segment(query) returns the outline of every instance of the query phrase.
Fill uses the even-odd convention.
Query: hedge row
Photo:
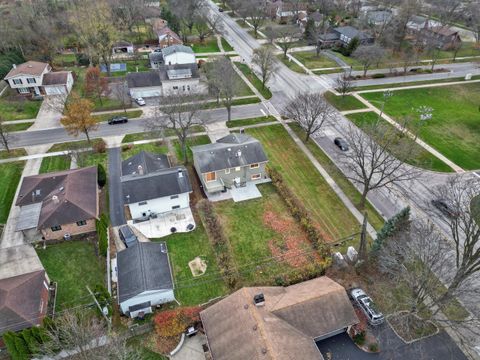
[[[323,235],[317,228],[303,204],[284,182],[282,175],[276,170],[270,167],[269,166],[268,172],[273,184],[280,195],[284,200],[288,209],[295,220],[300,224],[307,234],[309,240],[313,246],[324,259],[330,255],[330,248],[327,244]]]
[[[2,337],[8,352],[13,360],[25,360],[30,359],[39,352],[41,345],[48,341],[48,337],[43,327],[33,327],[16,333],[11,331],[6,332]]]
[[[384,225],[377,234],[377,236],[373,244],[372,248],[372,252],[375,253],[379,251],[386,240],[394,235],[399,231],[404,229],[409,226],[410,220],[410,207],[406,207],[398,213],[386,221]]]
[[[0,79],[3,79],[12,68],[13,63],[14,64],[20,64],[24,62],[25,60],[19,51],[9,51],[4,53],[0,53]]]
[[[207,200],[201,200],[197,205],[200,215],[203,224],[209,234],[209,238],[212,243],[220,269],[222,276],[229,287],[234,289],[239,279],[239,275],[235,267],[233,259],[231,255],[231,251],[227,237],[214,209],[213,205]]]
[[[109,220],[106,214],[101,214],[100,219],[96,220],[96,229],[98,236],[98,242],[99,252],[102,256],[106,257],[107,256],[108,246],[108,232]]]

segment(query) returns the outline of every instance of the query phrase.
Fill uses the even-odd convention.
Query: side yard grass
[[[5,224],[8,218],[9,213],[14,197],[17,187],[19,183],[25,162],[12,162],[10,163],[0,164],[0,224]]]
[[[71,159],[71,157],[67,155],[61,155],[63,156],[58,156],[44,157],[41,164],[39,172],[40,174],[58,171],[66,170],[70,169]]]
[[[253,125],[271,122],[276,121],[276,117],[269,115],[271,116],[251,118],[246,119],[232,120],[226,122],[226,127],[230,128]]]
[[[203,43],[198,42],[193,44],[192,48],[195,53],[203,53],[220,52],[217,41],[216,37],[210,37],[206,39],[205,39]]]
[[[249,96],[254,95],[253,91],[249,88],[247,84],[235,73],[236,78],[237,76],[237,81],[239,85],[236,92],[235,96]],[[211,63],[208,63],[204,64],[204,67],[207,68],[214,65]],[[206,73],[208,76],[208,71]]]
[[[329,91],[324,93],[324,95],[328,102],[336,108],[341,111],[363,109],[367,107],[363,103],[353,96],[351,95],[342,96],[338,96],[333,93]]]
[[[272,96],[272,94],[268,87],[263,87],[261,80],[257,77],[255,73],[245,64],[239,62],[235,62],[235,64],[239,69],[247,78],[252,84],[266,99],[270,99]]]
[[[280,61],[291,70],[295,72],[305,74],[305,70],[299,65],[292,60],[291,62],[289,58],[286,58],[282,55],[284,54],[279,54],[278,56],[277,54],[277,59]]]
[[[199,135],[201,136],[196,136],[188,138],[187,143],[187,157],[189,161],[191,161],[193,156],[191,151],[190,148],[192,146],[208,144],[210,143],[210,138],[206,135]],[[183,158],[182,152],[181,145],[177,139],[176,139],[172,141],[172,144],[175,150],[175,155],[179,161],[177,162],[181,162]]]
[[[104,260],[97,257],[92,243],[84,241],[72,241],[51,245],[47,245],[47,249],[38,248],[37,253],[50,279],[58,283],[58,287],[56,307],[59,310],[73,307],[77,305],[88,304],[93,302],[86,288],[87,284],[92,290],[97,285],[104,285],[105,281],[105,277]]]
[[[318,57],[315,51],[303,51],[299,52],[292,52],[290,55],[294,56],[298,60],[304,64],[304,66],[310,69],[323,68],[327,68],[338,67],[337,63],[324,55],[320,54]]]
[[[11,90],[6,90],[5,94],[0,98],[0,113],[6,121],[15,120],[32,119],[36,118],[41,105],[43,101],[37,101],[29,100],[25,98],[15,97]]]

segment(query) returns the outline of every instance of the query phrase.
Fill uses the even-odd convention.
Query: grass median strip
[[[268,88],[263,86],[261,81],[257,76],[247,65],[239,62],[235,62],[235,64],[238,68],[247,78],[252,84],[262,95],[265,99],[269,99],[273,96],[271,92]]]
[[[119,112],[109,113],[97,115],[92,115],[93,118],[98,122],[105,122],[112,118],[117,116],[122,117],[124,116],[130,119],[134,118],[138,118],[142,116],[143,112],[143,110],[131,110],[133,111]]]
[[[4,123],[7,132],[10,132],[23,131],[27,129],[35,123],[33,122],[28,122],[24,123],[12,124]]]
[[[16,149],[11,149],[10,152],[3,150],[0,151],[0,159],[5,159],[18,157],[25,156],[28,154],[24,148],[18,148]]]
[[[18,161],[20,162],[15,162],[0,164],[0,205],[1,203],[0,212],[0,224],[5,224],[7,220],[17,187],[19,183],[25,162]]]

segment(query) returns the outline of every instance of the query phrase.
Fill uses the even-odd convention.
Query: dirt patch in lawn
[[[207,267],[206,261],[200,258],[201,257],[197,257],[188,263],[188,264],[193,276],[196,277],[203,275],[206,271]]]
[[[320,260],[319,256],[316,252],[312,251],[312,247],[305,233],[295,221],[294,219],[285,216],[272,210],[268,205],[263,216],[263,223],[281,236],[280,240],[276,239],[272,239],[268,243],[270,250],[275,257],[280,257],[291,266],[297,268],[305,266],[313,260]]]
[[[387,318],[389,323],[398,336],[405,342],[408,343],[427,337],[437,334],[439,330],[436,325],[431,322],[427,320],[421,319],[418,315],[404,311],[393,314]]]

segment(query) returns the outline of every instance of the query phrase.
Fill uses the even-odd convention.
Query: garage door
[[[141,89],[138,90],[134,89],[130,89],[130,93],[132,98],[136,98],[140,97],[144,98],[149,97],[157,97],[162,95],[162,93],[161,89],[153,89],[149,90]]]
[[[62,86],[53,86],[49,87],[45,87],[45,91],[46,95],[60,95],[65,94],[65,88]]]
[[[347,331],[347,328],[344,328],[336,330],[324,335],[317,338],[315,338],[315,342],[316,342],[329,338]]]

